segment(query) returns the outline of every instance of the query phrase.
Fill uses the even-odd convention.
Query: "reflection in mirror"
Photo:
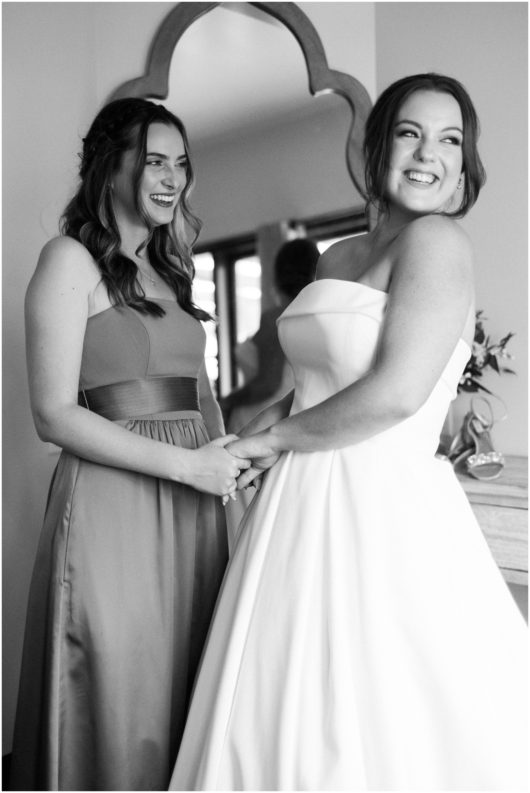
[[[282,221],[300,221],[361,206],[363,202],[348,173],[344,154],[353,115],[347,102],[337,94],[310,95],[308,73],[301,48],[292,33],[281,22],[247,3],[224,3],[195,20],[178,41],[171,60],[168,97],[162,101],[183,120],[189,135],[197,180],[192,198],[193,208],[204,223],[200,239],[201,249],[209,242],[236,237]],[[195,297],[201,306],[223,318],[233,314],[233,333],[226,349],[256,332],[262,307],[273,298],[267,292],[267,277],[255,252],[235,259],[232,274],[233,305],[223,312],[221,291],[214,275],[214,263],[209,252],[196,255]],[[218,339],[212,324],[208,325],[207,362],[211,380],[218,380]]]
[[[194,194],[194,206],[204,222],[201,240],[237,235],[280,219],[310,217],[363,203],[348,174],[345,163],[346,142],[351,121],[351,112],[346,100],[334,94],[313,97],[309,92],[307,71],[302,52],[295,38],[283,24],[247,3],[233,3],[219,6],[195,21],[183,35],[175,49],[171,63],[168,97],[163,102],[184,121],[190,137],[198,178]]]

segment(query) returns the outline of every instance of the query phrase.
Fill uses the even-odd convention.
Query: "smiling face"
[[[141,178],[138,191],[139,204],[147,215],[152,226],[158,226],[171,223],[181,192],[186,187],[188,159],[182,136],[176,127],[156,122],[149,126],[147,133],[145,165]],[[113,207],[117,223],[123,233],[126,226],[140,227],[145,228],[145,222],[136,209],[134,190],[134,173],[137,155],[135,149],[125,152],[119,169],[112,178],[112,189]]]
[[[402,216],[407,220],[446,209],[454,196],[462,170],[463,121],[460,106],[451,94],[430,90],[419,90],[410,95],[403,103],[396,116],[393,132],[391,154],[386,183],[385,197],[392,215]]]

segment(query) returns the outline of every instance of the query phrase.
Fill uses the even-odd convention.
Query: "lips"
[[[158,206],[162,207],[167,208],[171,207],[175,198],[176,194],[174,193],[169,194],[161,193],[151,194],[150,199]]]
[[[439,179],[436,175],[432,173],[413,170],[405,171],[405,175],[408,181],[420,185],[424,185],[429,186],[435,183]]]

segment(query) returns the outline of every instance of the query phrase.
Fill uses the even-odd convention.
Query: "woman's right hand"
[[[235,492],[237,486],[236,481],[241,471],[250,467],[250,460],[233,456],[224,448],[227,444],[236,440],[238,436],[232,434],[218,438],[195,450],[191,456],[191,469],[185,483],[197,490],[220,496],[225,496]]]

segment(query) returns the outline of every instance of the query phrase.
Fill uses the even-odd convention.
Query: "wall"
[[[375,3],[377,54],[377,92],[404,75],[436,70],[459,79],[469,91],[481,122],[480,152],[489,177],[476,205],[462,223],[472,239],[475,251],[477,304],[489,319],[486,326],[496,341],[512,330],[516,335],[508,347],[516,359],[513,364],[518,376],[489,374],[484,383],[503,399],[507,406],[508,418],[493,429],[493,436],[498,449],[506,453],[527,454],[528,407],[527,386],[528,371],[527,310],[528,162],[527,158],[528,126],[527,4],[506,2],[468,3],[400,3]],[[468,395],[459,398],[458,413],[462,413],[470,401]]]
[[[56,227],[57,215],[64,204],[75,161],[76,144],[75,137],[80,119],[88,107],[95,106],[93,47],[93,15],[82,5],[75,17],[59,8],[50,9],[45,3],[3,5],[3,47],[4,69],[3,104],[3,390],[3,509],[4,703],[4,736],[9,742],[28,583],[53,462],[46,445],[38,441],[32,423],[26,382],[23,319],[23,297],[40,249]],[[72,68],[65,69],[64,63],[72,63]]]

